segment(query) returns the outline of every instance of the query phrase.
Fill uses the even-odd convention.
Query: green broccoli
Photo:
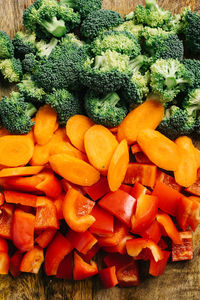
[[[80,24],[80,17],[79,13],[75,13],[72,8],[67,7],[62,5],[56,0],[36,0],[33,4],[24,11],[23,20],[24,25],[27,30],[34,31],[37,37],[44,39],[53,36],[57,37],[61,37],[67,32],[68,32]]]
[[[85,109],[86,113],[90,119],[94,121],[96,124],[100,124],[107,127],[113,127],[119,125],[127,114],[129,112],[124,104],[120,99],[119,95],[115,92],[107,94],[106,96],[102,98],[102,97],[96,95],[93,91],[89,91],[85,96]]]
[[[8,34],[3,31],[0,30],[0,60],[3,59],[5,59],[10,58],[14,56],[14,49],[11,38],[8,35]]]
[[[98,35],[104,31],[111,29],[123,23],[123,19],[120,14],[114,11],[108,10],[99,10],[93,12],[89,14],[83,22],[82,22],[80,30],[83,37],[84,37],[91,40],[98,36]]]
[[[54,38],[52,38],[49,42],[43,41],[45,40],[40,40],[40,41],[36,43],[37,55],[40,57],[48,57],[52,51],[56,46],[58,43],[58,39]]]
[[[123,32],[119,31],[110,30],[105,32],[100,35],[92,42],[91,46],[91,50],[94,55],[101,55],[101,53],[106,51],[107,50],[113,50],[118,52],[122,54],[125,54],[133,58],[141,54],[141,49],[140,45],[133,35],[131,33],[124,31]]]
[[[162,103],[170,102],[182,91],[188,88],[192,83],[191,75],[182,63],[177,60],[171,59],[166,60],[160,59],[150,66],[151,71],[150,84],[152,91],[160,96]]]
[[[80,40],[74,33],[70,33],[66,34],[66,35],[62,37],[61,42],[60,46],[61,45],[65,45],[72,46],[70,45],[75,44],[79,47],[82,47],[84,45],[84,41]]]
[[[126,21],[122,23],[122,24],[118,26],[113,28],[113,30],[118,31],[126,31],[132,34],[138,41],[139,43],[141,40],[142,33],[144,29],[144,28],[142,24],[138,24],[136,25],[131,19],[130,21]]]
[[[33,53],[28,53],[30,54],[26,54],[24,59],[22,61],[22,68],[24,73],[28,73],[33,74],[37,68],[39,64],[39,62],[37,58]]]
[[[191,89],[188,94],[187,97],[185,97],[182,103],[182,106],[185,111],[187,111],[188,114],[192,116],[197,116],[200,110],[200,88],[196,89]]]
[[[60,0],[61,5],[65,5],[72,8],[76,11],[78,11],[81,16],[83,19],[85,18],[91,13],[95,11],[100,10],[102,5],[101,0]]]
[[[19,59],[11,58],[9,59],[7,59],[0,61],[0,71],[5,79],[9,81],[10,83],[19,82],[21,79],[23,74],[22,73],[22,67],[21,63]]]
[[[34,124],[34,123],[31,118],[36,112],[37,111],[33,104],[25,102],[23,96],[18,92],[12,92],[9,97],[4,96],[0,102],[0,115],[3,125],[10,133],[15,134],[25,134],[29,132]]]
[[[59,121],[60,126],[66,126],[68,119],[72,116],[76,114],[82,114],[82,109],[81,104],[79,100],[76,96],[65,89],[59,89],[57,90],[53,90],[53,93],[46,96],[45,101],[49,105],[56,110],[58,118],[58,123]]]
[[[191,88],[195,89],[200,88],[200,62],[199,60],[191,59],[185,59],[183,62],[184,65],[187,70],[191,73],[191,78],[192,76],[193,80]]]
[[[184,31],[186,42],[186,46],[189,51],[193,54],[200,54],[200,33],[199,35],[200,29],[200,16],[197,12],[193,12],[189,9],[186,9],[183,14]]]
[[[36,41],[36,37],[35,33],[32,33],[28,31],[20,31],[18,32],[17,32],[13,40],[13,42],[15,54],[16,57],[22,59],[24,58],[26,54],[32,53],[35,54],[36,52],[36,44],[35,46]]]
[[[184,26],[183,22],[182,21],[182,15],[180,14],[173,14],[171,18],[168,23],[164,24],[162,27],[163,30],[175,33],[175,34],[179,34],[183,32]]]

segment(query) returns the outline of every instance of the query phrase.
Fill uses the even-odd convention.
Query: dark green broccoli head
[[[59,90],[54,90],[53,93],[46,96],[45,101],[49,105],[56,110],[58,118],[58,121],[61,126],[66,126],[66,124],[69,118],[74,115],[78,114],[82,114],[82,109],[81,104],[79,100],[76,96],[65,89],[57,89]]]
[[[100,124],[107,127],[113,127],[119,125],[127,114],[129,112],[128,111],[124,103],[120,101],[120,98],[117,93],[113,92],[108,94],[104,97],[102,98],[98,96],[94,93],[94,92],[90,91],[86,94],[85,99],[85,109],[86,113],[90,119],[94,121],[96,124]]]
[[[140,45],[133,35],[131,33],[124,31],[123,32],[119,31],[110,30],[105,32],[100,35],[92,42],[91,46],[91,50],[95,56],[97,55],[101,55],[101,53],[106,51],[107,50],[113,50],[118,52],[122,54],[125,54],[133,58],[141,54],[141,49]]]
[[[35,46],[36,41],[36,37],[35,33],[33,33],[26,31],[18,31],[13,40],[13,42],[15,54],[16,57],[22,59],[24,58],[26,54],[32,53],[35,54],[36,52],[36,44]]]
[[[185,29],[186,45],[188,49],[191,53],[198,54],[200,54],[200,33],[199,35],[200,29],[200,17],[198,13],[197,12],[193,12],[189,10],[188,9],[185,15]]]
[[[81,26],[81,32],[82,36],[86,38],[91,40],[98,36],[98,35],[104,31],[111,29],[123,23],[123,19],[120,14],[114,11],[108,10],[99,10],[93,12],[89,14],[85,20],[83,22]]]
[[[193,82],[191,86],[191,88],[195,89],[200,88],[200,62],[199,60],[191,59],[185,59],[183,62],[183,63],[185,67],[190,73],[192,78],[193,78]]]
[[[29,132],[34,124],[34,123],[31,118],[36,112],[37,111],[33,104],[25,102],[23,96],[18,92],[12,92],[9,97],[4,96],[0,102],[0,115],[3,125],[10,133],[15,134],[25,134]]]
[[[11,38],[10,38],[8,34],[3,31],[0,30],[0,60],[3,59],[5,59],[10,58],[14,56],[14,49]]]
[[[59,39],[53,38],[48,42],[44,41],[46,40],[41,40],[38,42],[36,44],[37,53],[36,53],[40,58],[47,57],[51,54],[52,50],[55,48],[59,41],[57,40]]]
[[[21,79],[23,74],[22,73],[22,67],[21,63],[19,59],[11,58],[9,59],[7,59],[0,61],[0,71],[5,79],[9,81],[10,83],[19,82]]]
[[[84,19],[91,13],[95,11],[100,10],[102,5],[101,0],[62,0],[60,1],[61,5],[65,5],[72,8],[77,11],[78,11],[81,16],[82,19]]]
[[[197,116],[199,114],[200,108],[200,88],[196,89],[191,89],[188,94],[184,99],[182,103],[182,106],[185,111],[187,111],[188,114],[193,116]]]
[[[32,53],[28,54],[26,54],[24,59],[22,61],[22,68],[24,73],[28,73],[33,74],[37,68],[39,63],[39,61],[37,59],[36,55],[35,55]]]
[[[131,20],[127,21],[126,21],[122,23],[122,24],[118,26],[113,28],[113,30],[118,31],[125,31],[131,33],[138,41],[139,42],[141,41],[142,33],[144,29],[144,28],[142,24],[137,24],[137,25]]]

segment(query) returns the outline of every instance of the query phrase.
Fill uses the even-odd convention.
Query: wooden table
[[[89,300],[93,299],[98,300],[173,300],[200,300],[200,229],[194,234],[194,260],[186,262],[172,263],[168,265],[164,274],[158,278],[148,277],[137,287],[121,289],[117,287],[109,290],[103,290],[99,278],[77,282],[73,282],[49,278],[41,271],[39,275],[23,274],[15,280],[9,275],[5,276],[1,274],[0,279],[0,300],[58,300],[62,299],[77,300]],[[0,29],[5,31],[12,36],[22,27],[22,18],[23,10],[33,2],[33,0],[0,0]],[[118,11],[123,14],[130,12],[138,3],[143,4],[144,1],[132,0],[104,0],[103,5],[104,8],[112,9]],[[200,10],[200,0],[160,0],[159,3],[162,7],[171,9],[174,12],[179,12],[181,8],[190,4],[193,10]],[[12,87],[0,86],[0,95],[8,94]]]

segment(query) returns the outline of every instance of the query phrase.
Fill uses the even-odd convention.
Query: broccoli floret
[[[27,29],[36,33],[37,37],[42,38],[50,37],[52,35],[56,37],[61,37],[67,32],[68,32],[77,26],[80,22],[80,17],[79,13],[75,13],[72,8],[67,7],[62,5],[56,0],[36,0],[33,5],[29,7],[24,11],[23,20],[24,25]]]
[[[28,73],[33,74],[36,69],[37,69],[39,62],[37,59],[36,55],[35,55],[32,53],[28,54],[26,54],[24,59],[22,61],[22,68],[24,73]]]
[[[104,31],[111,29],[123,23],[123,19],[120,14],[114,11],[108,10],[99,10],[93,12],[89,14],[85,20],[83,22],[81,26],[81,32],[82,36],[86,38],[91,40]]]
[[[200,88],[198,89],[191,89],[188,94],[187,97],[185,97],[182,103],[182,106],[187,113],[192,116],[197,116],[200,110]]]
[[[173,32],[177,34],[179,34],[183,32],[184,25],[182,21],[182,17],[181,14],[175,14],[174,16],[173,14],[169,22],[165,24],[162,27],[163,30]]]
[[[28,31],[20,31],[18,32],[17,32],[13,40],[13,42],[15,54],[16,57],[22,59],[24,58],[26,54],[32,53],[35,54],[36,52],[36,47],[35,43],[36,41],[36,37],[35,33],[32,33]]]
[[[61,5],[65,5],[72,8],[76,11],[78,11],[83,19],[85,18],[91,13],[95,11],[100,10],[102,5],[101,0],[60,0]]]
[[[125,31],[124,32],[111,30],[112,31],[107,31],[98,36],[92,43],[91,46],[91,51],[92,51],[94,55],[101,55],[102,52],[104,52],[109,49],[112,50],[116,51],[122,54],[125,54],[131,57],[131,58],[135,58],[136,56],[140,55],[141,51],[141,49],[140,45],[133,35],[132,34]]]
[[[66,124],[69,118],[74,115],[78,114],[82,114],[82,109],[81,104],[79,100],[76,96],[65,89],[60,89],[56,90],[54,89],[52,94],[46,96],[45,101],[49,105],[56,110],[58,118],[58,123],[59,121],[60,126],[66,126]]]
[[[58,43],[58,39],[54,38],[53,38],[49,41],[51,42],[47,42],[43,40],[40,40],[40,41],[36,43],[37,55],[40,57],[48,57],[51,53],[54,48],[55,48]]]
[[[116,92],[110,93],[103,97],[103,98],[91,91],[89,91],[85,96],[85,110],[88,117],[96,123],[107,127],[111,127],[119,125],[127,114],[128,112],[127,108],[126,107],[122,101],[120,101],[120,97],[119,96]]]
[[[36,112],[37,111],[33,104],[25,102],[23,96],[18,92],[12,92],[9,97],[4,96],[0,102],[0,116],[2,120],[3,125],[10,133],[15,134],[25,134],[29,132],[34,124],[34,123],[31,118]]]
[[[193,12],[188,9],[184,13],[184,30],[186,41],[186,45],[188,50],[192,53],[196,54],[200,54],[200,33],[199,35],[200,29],[200,16],[197,12]]]
[[[166,60],[160,59],[150,66],[151,72],[150,85],[152,89],[152,91],[159,95],[161,99],[164,103],[172,101],[180,92],[185,90],[186,88],[192,84],[191,80],[191,76],[183,64],[178,61],[179,60],[170,59]]]
[[[122,24],[118,26],[113,28],[113,30],[118,31],[126,31],[132,34],[138,41],[139,42],[140,42],[142,33],[144,29],[143,25],[142,24],[138,24],[136,25],[131,19],[130,21],[126,21],[122,23]]]
[[[191,59],[185,59],[183,62],[184,65],[187,70],[191,73],[191,77],[193,78],[193,82],[191,88],[195,89],[200,88],[200,62],[199,60]]]
[[[21,63],[19,59],[11,58],[10,59],[6,59],[0,62],[0,71],[5,79],[9,81],[10,83],[19,82],[21,79],[23,74],[22,73],[22,67]]]
[[[11,38],[10,38],[8,34],[3,31],[0,30],[0,59],[5,59],[10,58],[14,56],[14,49]]]
[[[188,115],[187,111],[184,110],[174,105],[165,110],[165,115],[162,121],[159,125],[157,129],[158,130],[163,134],[173,140],[174,140],[178,137],[184,135],[189,135],[189,136],[194,132],[195,128],[195,117]]]
[[[73,44],[77,45],[78,47],[82,47],[84,45],[84,41],[80,40],[74,33],[68,33],[70,34],[66,34],[63,38],[62,36],[61,43],[60,45],[66,45],[71,46]]]
[[[133,14],[134,14],[134,19],[137,24],[141,24],[152,27],[162,27],[162,26],[170,21],[171,17],[172,16],[170,11],[160,8],[157,3],[156,0],[146,0],[145,3],[146,4],[144,8],[142,5],[138,5],[135,10]]]

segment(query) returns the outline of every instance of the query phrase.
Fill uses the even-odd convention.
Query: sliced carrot
[[[90,162],[94,167],[100,171],[107,171],[109,166],[110,161],[115,150],[118,145],[118,143],[116,139],[110,131],[105,127],[101,125],[94,125],[85,133],[84,142],[86,153],[88,158]]]
[[[117,147],[112,157],[108,170],[108,174],[107,179],[108,177],[108,183],[111,191],[116,191],[120,187],[122,182],[123,182],[127,169],[129,161],[129,152],[127,142],[126,140],[123,140]]]
[[[20,176],[34,175],[39,173],[43,168],[43,166],[24,166],[26,167],[9,168],[5,168],[1,170],[0,171],[0,177]]]
[[[90,127],[94,125],[94,123],[87,117],[83,115],[74,115],[67,121],[66,128],[66,132],[72,144],[78,149],[83,152],[85,152],[84,141],[84,136],[86,132]]]
[[[41,107],[40,108],[37,113],[35,118],[34,133],[35,138],[37,143],[40,145],[44,145],[48,143],[53,135],[54,132],[57,127],[56,123],[57,117],[57,115],[54,109],[52,109],[49,105],[45,105]]]
[[[50,155],[50,151],[52,146],[51,141],[44,145],[42,145],[36,144],[34,148],[33,156],[32,157],[30,163],[32,166],[43,166],[48,163]]]
[[[164,111],[163,105],[159,101],[155,100],[147,100],[142,104],[135,109],[130,112],[123,120],[119,126],[118,129],[118,140],[121,141],[125,138],[127,140],[128,144],[133,144],[137,139],[138,134],[141,129],[145,129],[147,128],[152,129],[156,129],[156,128],[162,120],[163,119]]]
[[[181,185],[185,187],[189,187],[191,185],[196,182],[197,176],[197,170],[198,166],[197,164],[196,157],[195,148],[190,138],[186,136],[183,136],[176,139],[175,142],[178,147],[180,158],[178,167],[175,171],[174,174],[176,182]]]
[[[98,171],[93,167],[89,164],[84,161],[69,155],[65,154],[58,154],[51,156],[49,160],[51,167],[55,172],[67,180],[73,183],[83,186],[90,186],[97,182],[100,178],[100,175]]]
[[[0,137],[0,165],[2,165],[6,167],[14,167],[23,166],[27,164],[31,158],[33,154],[34,149],[34,145],[32,141],[29,137],[25,136],[15,135],[7,135],[9,136]]]
[[[196,148],[195,149],[195,155],[198,168],[200,167],[200,150]]]
[[[139,145],[143,151],[152,162],[159,167],[166,170],[170,171],[174,171],[178,168],[180,157],[178,149],[178,147],[175,143],[159,132],[155,130],[149,129],[144,129],[139,132],[137,139],[137,141]]]
[[[69,138],[67,136],[66,132],[66,128],[64,127],[62,128],[58,128],[54,133],[55,135],[60,137],[61,138],[65,141],[70,142]]]

